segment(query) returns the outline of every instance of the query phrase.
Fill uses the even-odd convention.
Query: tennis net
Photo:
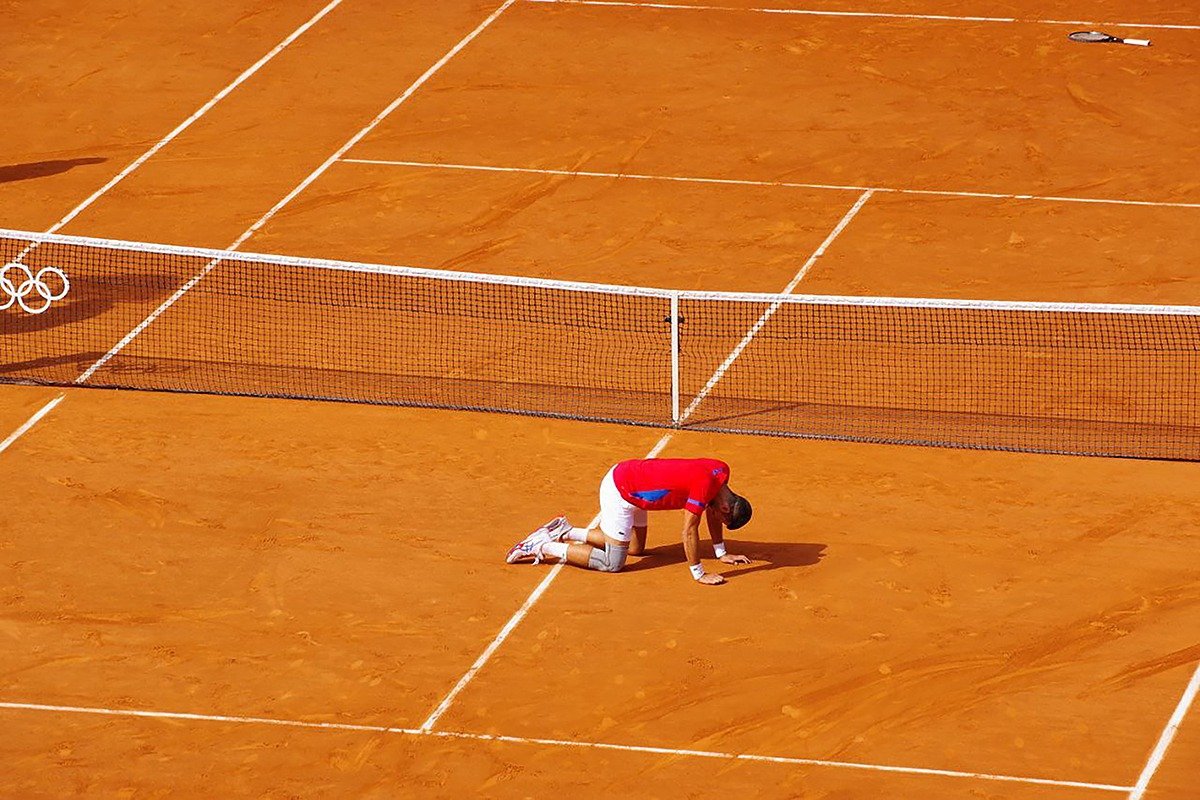
[[[714,431],[1053,453],[1200,460],[1200,308],[689,292],[474,274],[0,230],[0,335],[4,343],[0,381],[319,399],[504,412]]]

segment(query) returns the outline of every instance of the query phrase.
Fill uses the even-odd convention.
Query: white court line
[[[775,313],[784,301],[780,298],[774,301],[763,313],[713,374],[702,389],[689,404],[680,417],[680,423],[686,421],[721,379],[732,364],[740,355],[765,324]],[[821,244],[812,254],[793,278],[782,291],[781,295],[788,295],[807,274],[831,244],[843,231],[874,193],[870,190],[866,190],[843,216],[835,227]]]
[[[61,395],[51,400],[36,412],[22,425],[15,431],[0,443],[0,453],[2,453],[18,439],[27,432],[64,399],[65,395]]]
[[[474,677],[524,617],[558,575],[564,565],[560,562],[553,567],[550,573],[534,590],[500,632],[421,726],[421,731],[430,731],[457,696]],[[707,395],[761,327],[777,309],[782,300],[777,300],[750,330],[680,417],[680,422],[684,421]],[[871,192],[867,190],[844,216],[822,244],[809,258],[782,292],[788,295],[808,272],[830,244],[844,229],[870,196]],[[662,452],[674,434],[665,434],[644,458],[653,458]],[[600,520],[597,515],[587,527],[595,527]]]
[[[47,233],[57,232],[180,135],[221,101],[310,29],[340,4],[344,0],[333,0],[236,78],[173,130],[48,229]],[[76,385],[84,382],[127,344],[183,293],[179,291],[149,317],[123,338],[118,344],[75,379]],[[20,262],[36,247],[38,243],[30,243],[15,259]],[[212,268],[212,263],[185,285],[188,289]]]
[[[658,755],[863,770],[937,777],[959,778],[1127,793],[1132,787],[1108,784],[1040,778],[1000,774],[852,762],[672,748],[525,737],[342,723],[309,722],[289,719],[139,710],[8,702],[0,702],[0,709],[85,714],[107,716],[267,725],[287,727],[378,733],[558,747],[595,749]]]
[[[1128,791],[1129,787],[1116,785],[954,770],[874,764],[831,760],[730,753],[726,752],[589,742],[467,733],[441,732],[443,737],[553,746],[599,749],[673,756],[681,756],[837,768],[956,778],[966,778],[993,781],[1123,792]]]
[[[360,141],[409,98],[449,61],[489,26],[508,8],[518,0],[507,0],[427,70],[398,97],[290,192],[242,233],[226,250],[236,250],[268,221],[318,178],[349,149]],[[222,260],[214,259],[182,286],[82,374],[75,382],[82,383],[118,353],[210,272]]]
[[[461,692],[470,682],[517,626],[549,587],[566,564],[561,561],[553,567],[548,575],[534,590],[468,670],[423,723],[419,729],[423,732],[429,732]],[[660,438],[645,457],[652,458],[659,454],[671,440],[673,434],[666,434]],[[599,514],[588,525],[589,530],[599,524]]]
[[[429,732],[441,717],[449,708],[462,690],[466,687],[541,597],[555,579],[565,564],[560,562],[553,566],[547,576],[542,580],[517,611],[507,622],[498,634],[451,690],[420,726],[421,732]]]
[[[157,711],[24,703],[0,702],[0,708],[9,709],[141,718],[270,725],[286,727],[329,729],[362,732],[383,732],[414,735],[420,735],[422,731],[397,727],[344,723],[329,723],[273,718]]]
[[[1128,22],[1109,22],[1003,17],[969,16],[818,10],[794,8],[762,7],[754,8],[707,5],[637,2],[626,0],[527,0],[533,2],[552,4],[645,8],[649,9],[713,11],[839,17],[913,19],[924,20],[1008,23],[1024,23],[1102,27],[1127,27],[1157,29],[1200,30],[1200,25],[1165,24]]]
[[[344,0],[333,0],[242,73],[232,82],[215,95],[183,122],[66,215],[45,232],[53,233],[58,231],[181,134],[233,91],[257,72],[340,4]]]
[[[385,119],[409,98],[447,63],[477,37],[518,0],[506,0],[473,30],[462,39],[424,73],[372,121],[349,140],[285,197],[250,227],[229,249],[235,249],[340,159],[344,154],[372,131]]]
[[[1188,711],[1200,690],[1200,665],[1197,665],[1192,677],[1150,756],[1137,782],[1128,795],[1128,800],[1142,800],[1150,782],[1162,761]]]
[[[506,173],[516,173],[673,182],[758,187],[797,188],[804,189],[905,194],[913,195],[1022,200],[1176,208],[1200,208],[1200,203],[1127,200],[1122,199],[939,190],[914,189],[874,186],[842,185],[744,179],[729,179],[688,176],[673,176],[633,173],[512,167],[398,160],[347,158],[342,162],[377,165]]]
[[[94,373],[101,368],[135,338],[156,319],[202,279],[219,263],[221,259],[211,259],[204,268],[179,288],[150,314],[131,330],[114,346],[92,364],[73,381],[77,385],[81,385],[89,380]]]

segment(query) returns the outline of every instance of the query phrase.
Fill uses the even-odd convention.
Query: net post
[[[680,391],[679,368],[680,346],[679,323],[679,292],[672,292],[670,299],[671,349],[671,383],[672,405],[672,423],[677,426],[680,422]]]

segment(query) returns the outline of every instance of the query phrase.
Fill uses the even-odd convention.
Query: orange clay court
[[[273,305],[253,300],[214,318],[201,301],[223,279],[220,265],[189,288],[193,268],[74,278],[69,294],[38,316],[14,304],[0,312],[0,460],[7,504],[0,533],[0,797],[141,797],[1008,798],[1015,800],[1187,800],[1200,794],[1200,472],[1192,459],[1106,458],[734,434],[551,417],[311,400],[92,389],[87,384],[159,387],[232,329],[262,334],[238,347],[262,365],[302,356],[341,369],[315,305],[299,355],[272,349]],[[1186,4],[1116,0],[997,4],[923,1],[662,3],[545,0],[122,2],[43,0],[5,5],[0,227],[11,230],[508,276],[697,291],[1195,306],[1200,286],[1199,18]],[[648,455],[721,457],[756,515],[727,541],[750,565],[704,564],[729,580],[716,588],[693,583],[684,564],[677,513],[651,515],[649,551],[619,574],[503,563],[506,548],[556,512],[582,525],[597,511],[596,484],[614,461]],[[750,313],[686,385],[685,404],[727,350],[733,365],[714,373],[713,396],[787,355]],[[565,357],[530,331],[485,327],[497,363],[518,350],[547,365]],[[1068,32],[1089,28],[1153,41],[1152,47],[1069,42]],[[74,351],[54,351],[55,335],[85,325],[97,335]],[[291,286],[332,293],[330,274],[300,271]],[[1161,405],[1184,415],[1194,407],[1173,383]],[[397,350],[378,356],[381,375],[404,361]],[[1198,341],[1188,339],[1177,363],[1194,366]],[[371,325],[371,315],[353,311],[338,326]],[[127,336],[119,354],[74,380]],[[595,353],[614,346],[581,336]]]

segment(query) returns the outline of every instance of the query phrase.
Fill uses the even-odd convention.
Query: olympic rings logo
[[[0,311],[6,310],[16,304],[28,314],[39,314],[48,310],[51,304],[66,297],[70,289],[70,283],[65,273],[57,267],[47,266],[40,269],[35,273],[26,265],[13,261],[0,269]],[[25,276],[17,282],[8,276],[14,269]]]

